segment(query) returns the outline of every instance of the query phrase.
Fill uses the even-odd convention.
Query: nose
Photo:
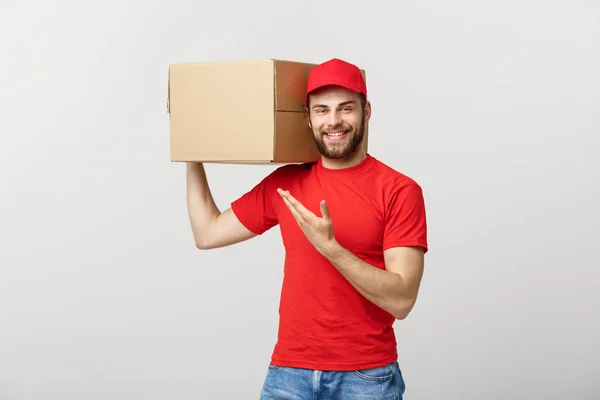
[[[333,111],[329,113],[328,117],[328,121],[327,121],[330,126],[336,126],[340,124],[341,122],[341,118],[340,114],[336,111]]]

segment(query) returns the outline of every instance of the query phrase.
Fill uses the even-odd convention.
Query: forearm
[[[187,182],[187,207],[192,230],[195,242],[198,247],[203,247],[208,239],[210,225],[218,216],[220,212],[215,203],[209,187],[203,164],[199,163],[187,163],[186,184]]]
[[[414,304],[414,297],[409,293],[405,280],[399,274],[378,268],[362,260],[352,253],[335,242],[323,253],[336,268],[363,296],[376,305],[392,314],[399,319],[404,319]]]

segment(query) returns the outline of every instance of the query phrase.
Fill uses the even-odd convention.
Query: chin
[[[329,146],[325,146],[325,148],[320,149],[320,154],[325,157],[331,159],[344,159],[352,156],[354,152],[350,150],[350,148],[346,145],[343,149],[337,148],[333,148]]]

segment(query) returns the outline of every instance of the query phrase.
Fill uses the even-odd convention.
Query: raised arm
[[[212,249],[227,246],[253,238],[257,235],[246,228],[238,219],[230,207],[222,212],[217,208],[209,187],[203,163],[188,162],[186,174],[187,188],[187,204],[189,217],[196,247],[200,249]]]

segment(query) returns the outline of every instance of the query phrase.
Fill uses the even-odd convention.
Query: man
[[[213,201],[202,164],[189,163],[187,171],[189,216],[196,244],[201,249],[223,247],[252,238],[279,224],[286,252],[284,281],[281,294],[278,336],[261,394],[261,399],[311,400],[316,399],[401,399],[406,386],[399,367],[393,323],[406,317],[414,306],[422,277],[427,241],[425,206],[421,188],[415,181],[385,165],[366,152],[362,144],[366,125],[372,115],[365,82],[358,67],[342,60],[333,59],[313,68],[308,79],[305,113],[321,157],[317,162],[280,166],[251,190],[232,203],[230,208],[220,213]]]

